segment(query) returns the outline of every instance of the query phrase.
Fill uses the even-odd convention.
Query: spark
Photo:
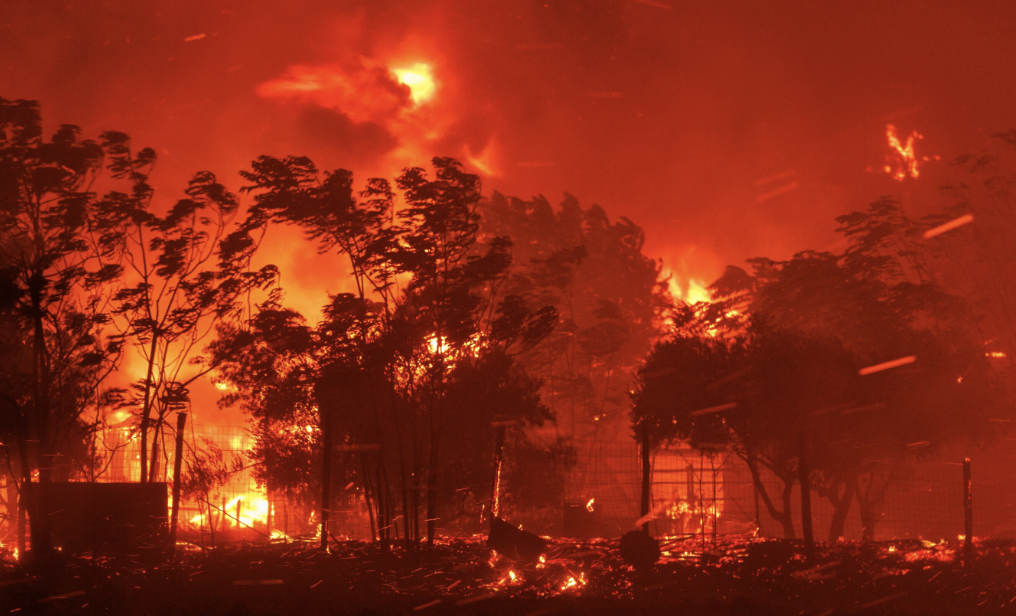
[[[974,218],[972,214],[966,214],[948,222],[930,229],[924,232],[923,236],[926,240],[936,236],[972,222]]]
[[[184,42],[191,42],[203,39],[207,36],[205,33],[201,33],[189,36],[184,38]]]
[[[737,404],[732,402],[733,403],[727,403],[711,407],[705,408],[690,412],[688,416],[693,417],[730,410],[736,408]]]
[[[629,0],[629,1],[657,8],[668,10],[673,10],[672,6],[653,0]]]
[[[431,67],[424,63],[416,63],[408,68],[395,68],[391,70],[399,82],[406,86],[410,89],[410,97],[415,107],[430,100],[433,96],[436,88]]]
[[[769,191],[757,196],[756,201],[760,203],[771,199],[783,194],[794,190],[799,187],[799,183],[795,180],[783,186]]]
[[[790,169],[785,171],[759,179],[754,182],[755,186],[761,188],[762,186],[793,177],[796,173],[796,169]]]
[[[1005,358],[1007,354],[1001,351],[993,351],[991,352],[987,352],[984,356],[991,358]]]
[[[595,512],[594,511],[594,506],[595,498],[591,498],[586,504],[585,506],[587,510],[591,513]]]
[[[859,370],[859,375],[863,376],[909,364],[916,362],[916,356],[908,356],[866,367]]]
[[[442,600],[438,599],[433,601],[414,607],[414,611],[421,611],[426,609],[440,604]]]

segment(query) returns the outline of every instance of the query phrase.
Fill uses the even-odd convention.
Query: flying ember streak
[[[974,218],[972,214],[966,214],[948,222],[930,229],[924,232],[923,236],[926,240],[936,236],[972,222]]]
[[[689,417],[694,417],[730,410],[737,407],[736,403],[726,403],[721,405],[700,409],[689,413]]]
[[[594,511],[594,506],[595,498],[591,498],[586,504],[586,509],[591,513],[595,512]]]
[[[859,370],[859,375],[868,375],[885,370],[894,368],[916,362],[916,356],[907,356],[897,359],[866,367]]]

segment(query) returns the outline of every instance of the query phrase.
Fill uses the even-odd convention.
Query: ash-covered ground
[[[1016,545],[1012,542],[979,543],[974,558],[963,559],[956,544],[915,541],[864,544],[852,542],[820,545],[815,559],[808,563],[801,548],[787,542],[750,539],[731,540],[707,549],[703,558],[701,544],[694,540],[663,542],[664,557],[651,571],[635,571],[619,558],[617,541],[553,541],[543,561],[518,565],[495,554],[478,538],[443,541],[431,548],[395,546],[385,554],[378,545],[355,542],[334,543],[328,554],[307,543],[231,546],[180,551],[173,563],[144,564],[145,555],[115,558],[86,555],[64,558],[57,568],[45,571],[6,559],[0,583],[0,613],[43,614],[261,615],[414,613],[419,614],[765,614],[803,616],[846,614],[967,614],[1016,612]]]

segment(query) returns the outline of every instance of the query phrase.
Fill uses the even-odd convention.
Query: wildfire
[[[667,274],[668,278],[667,282],[669,291],[671,295],[674,299],[687,304],[696,304],[702,302],[711,302],[712,298],[705,282],[699,279],[687,279],[683,285],[674,274]]]
[[[907,138],[905,143],[901,142],[894,125],[888,124],[886,128],[886,134],[888,145],[891,151],[887,158],[887,163],[883,170],[897,181],[902,181],[908,177],[917,179],[920,175],[919,164],[931,160],[939,160],[938,156],[929,157],[925,156],[918,158],[915,151],[915,141],[923,139],[923,135],[914,130]]]

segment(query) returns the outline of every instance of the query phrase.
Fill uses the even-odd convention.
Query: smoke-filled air
[[[1016,453],[1016,203],[1016,7],[1007,2],[678,2],[674,0],[173,1],[1,0],[0,5],[0,612],[40,614],[653,614],[896,615],[1004,613],[1016,603]]]

